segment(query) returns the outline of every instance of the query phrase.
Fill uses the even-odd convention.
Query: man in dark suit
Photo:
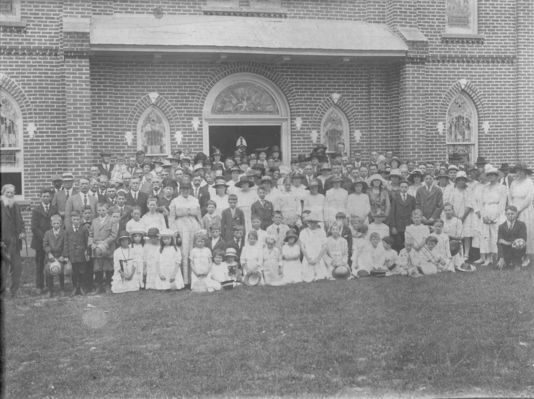
[[[226,248],[234,248],[237,253],[237,262],[240,263],[240,258],[241,252],[245,244],[244,226],[240,225],[235,225],[233,229],[233,235],[231,239],[226,241]]]
[[[103,150],[100,154],[101,159],[101,163],[97,165],[99,170],[99,174],[102,175],[106,175],[110,180],[111,176],[111,173],[113,169],[114,165],[112,164],[111,163],[111,153],[104,151]]]
[[[526,245],[527,239],[532,239],[532,237],[527,237],[527,230],[524,222],[517,220],[518,211],[515,206],[508,206],[505,213],[506,215],[507,221],[501,224],[498,229],[498,265],[499,269],[506,267],[512,267],[521,266],[526,252],[526,246],[519,248],[514,248],[514,241],[518,239],[522,239]]]
[[[79,181],[79,192],[69,197],[66,202],[65,209],[65,227],[70,226],[71,224],[70,216],[73,211],[76,211],[81,214],[85,206],[90,206],[94,216],[97,211],[97,206],[98,200],[93,196],[89,195],[89,191],[90,185],[88,180],[82,177]]]
[[[52,205],[56,206],[60,215],[64,218],[65,214],[66,204],[68,199],[77,193],[77,189],[73,187],[74,180],[74,176],[70,173],[63,173],[62,177],[63,179],[63,188],[57,191],[54,196],[52,200]]]
[[[126,226],[127,222],[131,219],[131,214],[133,207],[125,203],[127,202],[126,197],[127,193],[123,190],[119,190],[116,197],[116,206],[120,213],[119,226],[119,231],[123,231],[126,230]]]
[[[412,211],[416,208],[416,202],[415,198],[407,194],[409,184],[406,180],[400,183],[400,190],[392,194],[391,203],[391,209],[387,223],[390,227],[392,237],[394,241],[393,248],[399,252],[404,247],[404,238],[405,229],[411,222]]]
[[[31,248],[35,250],[36,276],[36,288],[42,292],[44,289],[44,267],[46,262],[43,244],[44,234],[51,228],[50,217],[59,213],[56,207],[51,205],[51,201],[52,197],[49,189],[42,189],[41,194],[40,203],[32,209],[31,224],[32,237],[31,244]]]
[[[143,216],[148,211],[147,204],[148,196],[146,193],[139,191],[140,185],[140,178],[132,178],[130,184],[130,191],[126,197],[126,201],[127,205],[134,206],[140,206]]]
[[[260,228],[263,230],[266,230],[268,226],[272,224],[272,218],[274,210],[273,204],[269,201],[265,199],[266,194],[266,190],[262,186],[258,186],[257,193],[260,198],[251,205],[251,219],[256,217],[260,220],[261,224]]]
[[[234,226],[239,225],[244,229],[245,223],[245,219],[243,211],[237,207],[237,197],[235,194],[231,194],[228,196],[229,208],[223,210],[221,216],[221,234],[224,240],[228,242],[233,240],[234,230]],[[245,233],[243,231],[243,236]]]
[[[195,175],[192,180],[192,196],[198,199],[200,206],[201,211],[201,215],[203,216],[207,213],[206,206],[207,208],[207,203],[210,199],[210,195],[207,186],[201,187],[202,178],[198,175]]]
[[[435,185],[433,176],[428,172],[424,177],[424,184],[416,191],[416,208],[421,210],[423,215],[422,222],[427,225],[432,226],[435,220],[439,219],[441,213],[443,208],[443,193],[441,189]]]
[[[22,265],[20,255],[20,251],[22,248],[21,240],[25,238],[25,228],[20,209],[14,198],[15,194],[15,187],[10,184],[2,185],[1,194],[2,196],[0,201],[1,213],[1,231],[0,244],[2,248],[2,261],[9,264],[9,271],[11,275],[11,285],[10,290],[12,296],[16,296],[19,286],[22,269]],[[2,283],[1,292],[4,291],[7,278],[7,274],[8,268],[2,265]]]

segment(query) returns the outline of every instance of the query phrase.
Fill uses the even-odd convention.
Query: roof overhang
[[[114,15],[112,16],[93,16],[91,21],[90,38],[91,50],[95,52],[139,52],[209,54],[258,55],[309,57],[316,58],[349,57],[405,57],[408,49],[407,44],[384,24],[373,24],[356,21],[317,20],[307,19],[285,19],[225,16],[168,16],[158,19],[151,15]]]

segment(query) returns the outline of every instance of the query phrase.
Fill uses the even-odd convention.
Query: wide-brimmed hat
[[[243,280],[243,283],[247,286],[255,286],[259,285],[262,279],[262,274],[258,271],[249,271],[245,276]]]
[[[319,180],[317,179],[313,179],[309,182],[308,187],[308,189],[313,186],[320,187],[320,185],[321,185]]]
[[[451,165],[449,165],[447,169],[449,171],[454,170],[458,171],[459,170],[458,166],[457,166],[453,164]]]
[[[140,228],[136,228],[129,232],[130,236],[137,235],[135,234],[139,234],[144,236],[146,233],[146,231]]]
[[[331,166],[327,163],[323,163],[320,168],[319,171],[331,170]]]
[[[230,256],[237,257],[237,252],[235,248],[234,248],[231,247],[226,249],[224,257],[228,257]]]
[[[310,215],[306,217],[306,222],[316,222],[318,223],[322,221],[323,219],[315,212],[313,212],[309,214]]]
[[[467,181],[468,179],[467,175],[464,171],[460,171],[456,174],[455,181],[457,181],[459,179],[463,179]]]
[[[58,175],[57,175],[52,178],[52,182],[62,181],[60,182],[64,181],[63,180],[62,176]]]
[[[445,178],[448,180],[450,179],[449,175],[445,173],[439,173],[436,177],[436,179]]]
[[[243,175],[245,176],[241,176],[239,180],[235,185],[237,187],[241,188],[242,185],[248,183],[250,187],[254,186],[254,181],[249,178],[249,176]]]
[[[488,163],[485,158],[486,157],[479,156],[477,159],[475,164],[478,166],[479,165],[486,165]]]
[[[119,235],[118,234],[117,242],[119,242],[123,239],[128,239],[129,242],[131,242],[131,238],[129,233],[126,231],[121,231]]]
[[[162,237],[175,237],[175,232],[169,229],[163,229],[159,232],[159,236]]]
[[[272,180],[271,176],[266,175],[261,178],[261,183],[265,183],[267,182],[271,184],[273,183],[273,178]]]
[[[224,179],[217,179],[213,185],[214,188],[221,187],[228,187],[228,185]]]
[[[157,238],[159,235],[159,229],[154,227],[148,229],[147,234],[148,238]]]
[[[400,169],[396,168],[392,169],[391,168],[389,175],[390,178],[394,176],[396,176],[400,178],[402,178],[402,175]]]
[[[298,240],[298,235],[294,229],[291,229],[286,232],[286,235],[284,239],[284,242],[286,242],[291,238],[296,238],[294,239]]]
[[[415,176],[419,176],[422,180],[423,176],[423,174],[421,170],[419,169],[414,169],[410,174],[407,179],[412,183],[413,183],[413,179]]]
[[[372,182],[376,180],[380,181],[383,186],[385,183],[384,179],[380,174],[376,173],[376,174],[371,175],[368,180],[369,180],[369,183],[372,184]]]
[[[73,181],[74,179],[74,177],[72,173],[68,172],[62,174],[62,180],[65,181]]]
[[[487,175],[494,174],[498,175],[499,174],[499,170],[495,167],[490,164],[486,164],[484,168],[484,173]]]
[[[533,172],[533,170],[527,166],[527,164],[523,162],[516,164],[513,168],[513,173],[517,173],[519,171],[524,171],[526,174],[531,175]]]
[[[376,211],[377,212],[372,213],[372,217],[375,218],[382,217],[380,218],[385,218],[386,216],[386,214],[380,209]]]
[[[339,176],[335,176],[331,178],[331,182],[334,183],[340,183],[344,180]]]
[[[498,169],[502,172],[507,173],[510,171],[510,167],[509,163],[502,163],[500,168]]]

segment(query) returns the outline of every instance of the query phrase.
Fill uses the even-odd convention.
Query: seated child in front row
[[[289,229],[286,234],[285,243],[282,248],[281,252],[282,258],[282,278],[283,284],[297,283],[303,281],[303,266],[300,259],[301,253],[301,248],[298,242],[297,242],[299,238],[294,229]]]
[[[421,276],[416,267],[418,262],[417,258],[418,254],[414,247],[414,242],[412,238],[406,238],[405,241],[405,246],[400,252],[398,256],[398,263],[396,267],[392,270],[392,274],[404,275],[407,276],[407,275],[416,277]]]
[[[392,249],[393,241],[392,237],[388,236],[382,238],[382,244],[384,248],[385,258],[384,265],[389,271],[388,275],[393,273],[390,272],[397,267],[398,263],[398,255],[396,251]]]
[[[177,246],[181,244],[181,237],[177,236],[175,241],[175,233],[169,229],[160,230],[160,237],[161,245],[155,267],[156,274],[160,277],[156,279],[155,288],[157,290],[165,290],[180,289],[184,288],[184,283],[180,267],[182,259],[181,249]]]
[[[159,237],[159,228],[150,228],[147,233],[147,240],[144,245],[143,250],[143,284],[146,289],[156,289],[156,284],[159,279],[156,270],[156,265],[161,245]]]
[[[446,260],[442,256],[437,248],[438,240],[435,236],[431,235],[425,239],[425,245],[419,252],[417,258],[417,263],[416,265],[417,269],[421,274],[426,275],[436,274],[440,269],[440,268],[444,268],[447,264]]]
[[[111,283],[111,293],[123,293],[127,292],[138,291],[140,287],[136,275],[136,269],[141,266],[138,265],[133,256],[133,250],[130,246],[131,242],[130,236],[125,230],[119,234],[118,242],[119,246],[115,250],[113,254],[113,263],[114,271]]]
[[[195,246],[191,250],[189,255],[191,271],[191,290],[194,292],[212,292],[216,290],[220,290],[221,288],[220,284],[216,281],[209,277],[212,269],[212,254],[210,249],[205,246],[207,237],[202,233],[196,233],[194,242]]]
[[[448,271],[455,272],[455,267],[462,266],[463,260],[458,253],[455,260],[451,255],[449,236],[443,232],[443,228],[444,224],[442,220],[438,219],[434,222],[433,227],[434,231],[432,235],[438,239],[438,242],[436,246],[436,250],[439,255],[446,263],[443,265],[438,265],[438,271]],[[453,262],[456,261],[457,265]]]
[[[330,226],[330,236],[327,238],[326,247],[324,258],[328,271],[328,278],[333,278],[332,275],[333,270],[341,266],[348,267],[348,244],[345,238],[344,239],[341,235],[343,227],[343,223],[337,220]]]
[[[422,211],[416,208],[412,213],[412,224],[407,226],[405,230],[405,237],[413,240],[414,249],[418,252],[425,246],[425,242],[426,238],[430,235],[430,230],[428,226],[422,224],[423,216]]]
[[[282,258],[280,249],[276,247],[276,241],[275,237],[267,235],[265,239],[265,245],[263,249],[263,271],[265,282],[265,284],[275,286],[283,284],[282,278],[283,274],[282,269]]]
[[[356,274],[357,277],[364,277],[368,276],[372,273],[385,273],[389,270],[385,267],[386,253],[384,248],[381,244],[381,238],[379,232],[374,232],[370,234],[370,245],[367,245],[358,256],[358,268]]]
[[[216,282],[220,284],[231,279],[230,277],[228,268],[226,263],[223,261],[225,253],[223,250],[217,249],[213,252],[213,261],[209,277]]]
[[[146,276],[146,265],[144,259],[144,230],[135,230],[130,233],[132,242],[131,244],[132,252],[132,256],[135,261],[136,265],[136,273],[135,277],[137,281],[140,288],[145,290],[145,281],[144,276]]]
[[[260,271],[262,267],[263,263],[263,244],[258,243],[258,236],[257,232],[253,230],[247,234],[247,242],[241,251],[240,260],[241,267],[243,274],[244,279],[248,273]]]
[[[46,231],[43,240],[43,248],[47,258],[47,265],[45,269],[46,282],[49,292],[50,297],[53,297],[54,287],[54,277],[50,272],[50,265],[52,262],[59,261],[61,265],[61,269],[58,275],[61,293],[64,293],[64,257],[63,257],[65,241],[65,231],[61,228],[62,222],[61,216],[57,215],[54,215],[50,217],[52,229]]]

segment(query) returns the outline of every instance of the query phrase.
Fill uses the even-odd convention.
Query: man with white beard
[[[22,268],[20,253],[22,246],[21,239],[25,238],[25,229],[24,224],[20,210],[14,199],[15,193],[15,187],[10,184],[5,184],[1,190],[1,199],[0,203],[1,211],[1,235],[0,239],[2,248],[2,284],[1,291],[4,292],[9,268],[9,273],[11,276],[11,286],[10,288],[11,296],[16,296],[19,287]]]

